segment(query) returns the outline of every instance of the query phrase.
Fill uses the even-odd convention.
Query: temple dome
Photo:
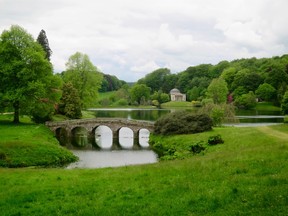
[[[181,92],[177,89],[175,88],[171,90],[170,93],[171,94],[179,94]]]

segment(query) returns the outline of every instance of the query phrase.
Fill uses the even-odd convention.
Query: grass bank
[[[0,115],[0,166],[5,167],[17,167],[40,166],[61,166],[71,162],[77,160],[77,159],[71,152],[66,149],[61,147],[56,139],[51,132],[47,127],[43,125],[33,124],[28,117],[22,117],[21,120],[22,123],[14,125],[11,121],[12,116],[8,115]]]
[[[246,215],[287,215],[288,197],[288,125],[253,128],[217,128],[212,131],[199,134],[174,136],[163,138],[163,142],[185,150],[185,146],[198,140],[207,140],[212,134],[220,134],[224,140],[224,144],[214,146],[210,148],[203,154],[191,156],[181,160],[163,161],[156,164],[116,168],[67,170],[63,169],[0,169],[0,207],[2,215]]]
[[[255,109],[259,111],[281,111],[281,107],[276,107],[278,106],[273,105],[273,103],[269,102],[261,102],[257,103],[257,104]]]

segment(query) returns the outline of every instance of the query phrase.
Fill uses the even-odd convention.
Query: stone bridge
[[[100,126],[105,126],[111,129],[114,141],[119,138],[119,132],[121,128],[130,128],[133,132],[133,136],[134,140],[139,140],[139,133],[141,129],[145,129],[149,131],[149,132],[153,132],[154,128],[154,123],[146,121],[131,120],[118,118],[97,118],[93,119],[70,120],[55,122],[46,122],[46,126],[47,126],[52,130],[59,141],[63,145],[67,145],[64,143],[73,143],[73,139],[75,139],[78,135],[78,141],[80,135],[83,142],[87,142],[95,146],[95,133],[96,129]],[[87,139],[87,141],[83,141],[83,139]],[[80,129],[83,132],[79,132]]]

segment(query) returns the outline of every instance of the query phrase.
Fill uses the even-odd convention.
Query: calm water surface
[[[151,150],[146,149],[142,150],[99,150],[75,150],[75,148],[72,152],[80,158],[79,162],[71,164],[67,167],[68,169],[77,168],[92,168],[111,167],[124,166],[138,164],[157,163],[157,155]],[[88,109],[95,113],[95,117],[122,118],[130,119],[151,121],[155,121],[162,116],[174,111],[167,109]],[[253,111],[238,111],[236,115],[240,122],[232,125],[240,127],[251,126],[269,125],[282,123],[284,118],[280,111],[279,112],[263,111],[251,110]]]
[[[155,121],[162,116],[174,111],[176,110],[170,109],[119,109],[115,108],[109,109],[100,109],[97,108],[88,110],[95,112],[95,117],[99,117],[124,118],[129,119],[140,120]],[[247,110],[237,110],[236,116],[239,121],[237,125],[242,126],[249,126],[253,124],[257,125],[272,124],[278,124],[283,122],[284,117],[280,111],[269,111]],[[189,109],[190,112],[195,112],[195,108],[194,110]]]
[[[83,150],[72,150],[72,152],[80,158],[80,161],[70,164],[66,169],[81,168],[94,168],[111,167],[126,166],[130,165],[143,164],[156,163],[158,160],[157,155],[151,150],[127,150],[109,151]]]

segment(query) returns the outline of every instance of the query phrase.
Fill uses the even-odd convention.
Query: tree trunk
[[[13,103],[14,113],[14,118],[13,122],[17,124],[20,122],[19,119],[19,115],[20,105],[19,101],[17,101]]]

